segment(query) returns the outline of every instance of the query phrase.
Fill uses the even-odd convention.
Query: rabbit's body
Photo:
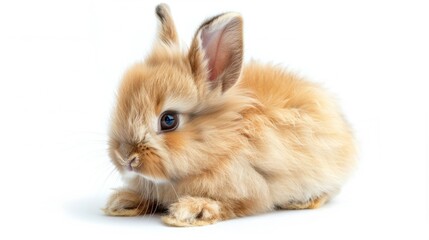
[[[234,14],[220,15],[204,23],[199,29],[188,53],[182,53],[177,46],[177,35],[167,8],[161,5],[156,11],[163,24],[160,33],[161,43],[156,45],[152,54],[142,63],[131,68],[125,77],[118,94],[118,104],[113,118],[110,145],[110,154],[114,164],[124,176],[127,186],[112,196],[105,211],[111,215],[135,215],[153,211],[158,208],[168,208],[169,214],[162,219],[168,224],[179,226],[202,225],[225,219],[269,211],[276,208],[293,209],[314,208],[321,205],[338,191],[354,165],[355,152],[352,134],[334,102],[320,87],[289,74],[273,66],[251,63],[242,68],[241,18]]]

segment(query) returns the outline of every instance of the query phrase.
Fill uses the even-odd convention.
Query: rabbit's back
[[[333,98],[322,88],[316,84],[304,80],[278,67],[253,62],[244,67],[242,78],[238,87],[249,90],[262,106],[257,118],[251,114],[246,118],[261,130],[255,131],[254,138],[255,148],[260,149],[260,153],[253,158],[252,163],[256,169],[266,176],[270,186],[274,203],[280,204],[294,199],[304,201],[324,194],[331,195],[336,193],[354,166],[356,153],[354,140],[349,126],[343,117]]]

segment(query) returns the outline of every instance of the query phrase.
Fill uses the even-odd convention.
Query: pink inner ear
[[[230,58],[230,54],[228,50],[228,46],[225,46],[227,41],[223,39],[225,28],[222,28],[210,31],[209,32],[207,28],[202,30],[201,34],[202,46],[205,51],[205,56],[208,61],[208,68],[210,72],[209,80],[214,80],[224,71],[227,66],[229,58]]]

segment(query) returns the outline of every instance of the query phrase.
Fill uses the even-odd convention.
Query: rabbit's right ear
[[[168,5],[164,4],[159,4],[156,8],[156,14],[159,20],[161,25],[160,26],[158,36],[159,34],[159,39],[163,42],[168,45],[174,45],[179,43],[178,40],[178,35],[176,31],[175,25],[169,9]]]
[[[242,19],[240,15],[236,13],[226,13],[214,17],[204,22],[196,32],[189,51],[188,56],[192,71],[199,86],[208,85],[210,90],[219,89],[222,93],[226,91],[235,84],[240,77],[243,59],[243,34]]]

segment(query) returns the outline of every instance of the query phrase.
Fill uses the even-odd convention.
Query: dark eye
[[[177,112],[167,111],[163,113],[160,118],[160,131],[172,131],[176,129],[179,123],[179,118]]]

